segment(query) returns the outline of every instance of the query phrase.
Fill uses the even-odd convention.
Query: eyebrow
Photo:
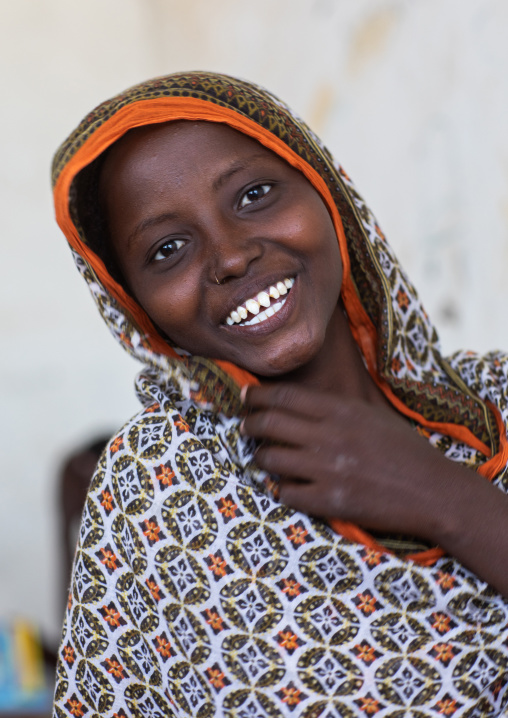
[[[145,219],[138,224],[130,234],[127,239],[127,247],[129,248],[135,239],[138,234],[147,229],[153,226],[156,226],[170,220],[174,220],[178,216],[176,212],[168,212],[154,217],[150,217]]]
[[[253,160],[266,157],[265,153],[258,153],[251,155],[247,160],[238,160],[232,163],[230,167],[219,175],[212,183],[212,188],[216,191],[222,187],[229,179],[237,173],[248,168],[249,166],[249,162]]]

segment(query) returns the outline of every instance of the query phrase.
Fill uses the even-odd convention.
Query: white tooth
[[[275,286],[271,286],[269,289],[269,293],[272,298],[277,299],[278,299],[280,295],[276,287]]]
[[[229,325],[233,325],[234,323],[233,319],[229,316],[228,316],[226,320],[226,323]]]
[[[294,283],[294,278],[286,278],[284,281],[284,283],[287,288],[287,289],[291,289]]]
[[[260,305],[264,306],[265,307],[269,307],[270,305],[270,297],[266,291],[265,291],[258,293],[257,298],[256,298]]]
[[[242,320],[246,319],[248,315],[248,313],[244,306],[242,306],[238,308],[237,311],[241,319]]]
[[[260,322],[260,320],[258,316],[255,316],[250,323],[252,325],[256,324]]]
[[[287,294],[287,289],[285,285],[282,281],[279,281],[276,286],[277,290],[278,290],[280,295],[284,295]]]
[[[273,316],[273,315],[275,312],[272,307],[270,307],[266,309],[265,314],[269,317]]]
[[[230,317],[231,315],[231,317],[235,323],[239,323],[241,320],[240,314],[236,311],[232,311]]]
[[[260,309],[259,305],[257,301],[253,299],[249,299],[246,303],[246,307],[249,312],[255,315],[259,313]]]

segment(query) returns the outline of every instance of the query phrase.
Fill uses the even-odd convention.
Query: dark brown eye
[[[170,257],[176,252],[185,244],[185,240],[181,239],[172,239],[168,240],[161,245],[153,257],[153,261],[161,261]]]
[[[245,192],[240,201],[240,208],[242,208],[257,201],[261,199],[269,192],[271,188],[271,184],[263,184],[253,187],[246,192]]]

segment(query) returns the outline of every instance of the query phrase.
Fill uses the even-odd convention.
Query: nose
[[[217,228],[210,240],[211,255],[210,268],[210,279],[212,283],[222,284],[235,278],[241,278],[247,274],[252,263],[256,262],[263,255],[263,244],[260,238],[247,227],[235,222],[226,222]]]

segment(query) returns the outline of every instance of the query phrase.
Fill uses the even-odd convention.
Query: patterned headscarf
[[[80,533],[58,671],[55,711],[59,718],[70,715],[265,716],[428,716],[438,714],[503,715],[507,705],[508,602],[454,559],[399,537],[370,537],[357,528],[336,520],[329,526],[277,503],[253,462],[253,444],[239,436],[240,387],[257,379],[228,362],[188,355],[162,338],[144,311],[108,271],[79,224],[79,173],[132,128],[176,120],[221,122],[257,140],[303,173],[325,202],[335,227],[343,264],[342,299],[354,337],[372,377],[389,401],[447,457],[474,468],[507,492],[508,359],[498,352],[482,358],[464,351],[447,360],[441,356],[435,330],[373,216],[348,177],[313,133],[274,96],[254,85],[221,75],[193,71],[149,81],[118,95],[89,114],[58,151],[52,168],[56,216],[106,324],[125,349],[146,365],[138,380],[138,394],[145,408],[110,441],[92,481]]]
[[[311,130],[279,100],[262,88],[225,75],[191,72],[151,80],[134,87],[95,108],[62,145],[54,158],[52,174],[57,221],[67,237],[78,265],[110,330],[127,351],[152,368],[166,384],[171,382],[226,414],[240,413],[239,386],[257,381],[245,371],[229,363],[184,355],[162,338],[142,308],[108,272],[102,260],[90,248],[77,219],[75,177],[131,128],[176,120],[200,120],[223,123],[259,141],[303,173],[323,198],[335,225],[343,264],[342,297],[354,338],[360,348],[371,376],[395,407],[435,438],[444,448],[469,465],[480,467],[483,474],[493,477],[508,461],[503,429],[501,437],[499,427],[505,425],[496,411],[466,384],[458,371],[440,355],[436,331],[422,306],[416,292],[396,260],[375,218],[344,171]],[[470,374],[472,359],[463,358],[461,365]]]

